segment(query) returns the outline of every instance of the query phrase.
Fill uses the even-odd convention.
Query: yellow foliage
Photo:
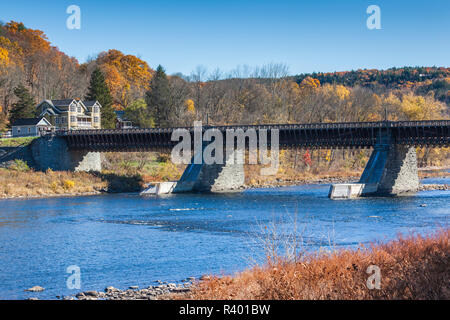
[[[331,150],[327,150],[325,157],[325,159],[327,162],[331,162],[332,158],[332,152]]]
[[[9,51],[4,48],[0,47],[0,66],[5,66],[9,65],[10,61],[9,56]]]
[[[320,82],[319,80],[308,76],[309,77],[304,78],[300,84],[300,88],[303,89],[314,89],[319,87],[320,86]]]
[[[401,110],[406,116],[410,120],[430,120],[440,118],[444,109],[444,107],[442,103],[436,100],[431,96],[427,96],[425,97],[421,96],[417,96],[411,93],[402,96],[401,106]]]
[[[71,189],[75,186],[75,182],[71,180],[64,180],[63,183],[63,185],[66,190],[70,190]]]
[[[195,113],[195,105],[193,100],[192,99],[188,99],[185,101],[185,105],[187,109],[187,111],[193,114]]]
[[[337,97],[341,100],[345,100],[350,94],[350,92],[345,86],[341,85],[336,85],[334,88],[335,93]]]

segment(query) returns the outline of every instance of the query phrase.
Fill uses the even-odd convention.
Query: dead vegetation
[[[85,172],[53,171],[49,169],[45,172],[35,171],[31,169],[23,162],[17,160],[8,168],[0,168],[0,198],[28,197],[41,196],[75,195],[84,194],[92,194],[102,192],[135,192],[141,189],[143,184],[140,176],[124,176],[111,173]]]
[[[328,253],[324,252],[304,255],[296,261],[275,257],[270,258],[265,266],[258,266],[234,276],[210,277],[194,286],[190,292],[176,299],[245,299],[255,300],[278,299],[287,300],[310,299],[411,299],[450,299],[450,248],[449,243],[450,229],[445,229],[428,236],[413,235],[406,237],[401,236],[396,240],[383,244],[375,243],[366,248],[362,246],[356,250],[337,250]],[[379,267],[381,272],[380,289],[369,289],[367,283],[371,273],[367,271],[370,265]]]

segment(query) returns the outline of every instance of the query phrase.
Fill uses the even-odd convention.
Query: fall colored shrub
[[[64,180],[63,183],[63,185],[66,190],[70,190],[71,189],[75,186],[75,182],[71,180]]]
[[[450,229],[446,229],[427,236],[413,235],[399,238],[384,244],[375,243],[366,248],[362,246],[356,250],[340,250],[329,253],[318,253],[305,255],[295,262],[291,262],[280,259],[273,260],[264,266],[259,266],[235,275],[237,276],[212,277],[197,284],[189,294],[174,298],[189,299],[253,299],[259,300],[272,299],[294,300],[301,299],[437,299],[450,299],[450,247],[449,243]],[[369,276],[367,270],[370,265],[378,266],[381,272],[380,289],[369,289],[367,283]]]

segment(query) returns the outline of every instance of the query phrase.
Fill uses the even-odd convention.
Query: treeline
[[[339,84],[352,87],[357,86],[362,86],[371,88],[379,92],[388,89],[394,89],[411,88],[415,90],[420,94],[434,93],[437,99],[450,105],[450,68],[440,67],[411,67],[395,68],[396,67],[385,70],[367,69],[328,73],[317,73],[301,74],[294,77],[296,83],[301,83],[305,78],[310,77],[317,79],[323,84]]]
[[[116,50],[109,50],[83,64],[61,52],[50,44],[42,31],[29,29],[22,24],[13,21],[0,26],[0,129],[4,130],[17,110],[25,110],[24,103],[30,106],[44,99],[86,98],[99,100],[102,105],[102,127],[111,129],[115,124],[114,110],[124,110],[126,118],[136,126],[147,127],[190,126],[195,119],[211,125],[236,124],[327,122],[348,121],[374,121],[384,119],[386,110],[390,120],[411,120],[448,118],[448,103],[450,79],[448,68],[414,68],[390,69],[385,71],[363,70],[339,73],[302,75],[295,77],[289,76],[287,65],[274,63],[255,68],[243,66],[227,73],[217,69],[210,72],[200,65],[188,77],[181,74],[167,75],[162,65],[153,71],[146,62],[132,55],[128,55]],[[415,85],[400,85],[409,82]]]

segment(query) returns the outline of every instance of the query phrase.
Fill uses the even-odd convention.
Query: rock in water
[[[40,292],[46,290],[42,287],[40,286],[33,286],[33,287],[26,290],[24,291],[36,292]]]
[[[87,291],[85,292],[84,293],[85,296],[97,297],[98,295],[97,291]]]

